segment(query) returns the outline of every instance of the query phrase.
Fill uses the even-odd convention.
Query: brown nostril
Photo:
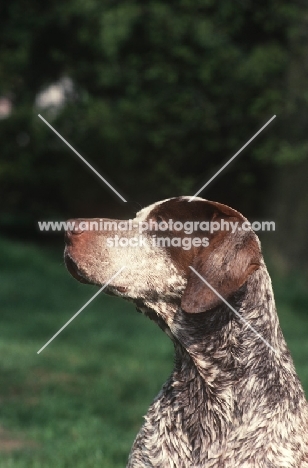
[[[79,235],[83,233],[84,231],[84,230],[79,228],[79,226],[76,226],[73,230],[69,231],[71,233],[69,234],[75,235]]]
[[[65,232],[65,239],[68,240],[73,236],[82,234],[84,231],[85,230],[80,227],[80,222],[77,220],[71,220],[67,221],[67,229]]]

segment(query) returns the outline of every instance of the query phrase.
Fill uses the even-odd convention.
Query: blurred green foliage
[[[170,340],[150,321],[135,311],[134,307],[123,301],[102,294],[85,310],[46,348],[38,356],[37,351],[64,325],[98,289],[94,287],[82,285],[69,276],[62,262],[60,249],[50,251],[30,245],[8,242],[0,238],[0,266],[1,326],[0,347],[2,358],[0,372],[0,400],[1,412],[0,435],[0,468],[72,468],[119,468],[125,466],[130,448],[137,433],[143,422],[142,417],[154,397],[171,372],[173,360],[173,348]]]
[[[268,186],[276,164],[287,164],[306,158],[308,142],[306,129],[308,124],[306,79],[307,73],[307,31],[308,5],[300,1],[272,0],[255,3],[251,0],[224,1],[204,0],[192,1],[88,0],[53,0],[44,4],[38,0],[12,0],[0,6],[0,73],[1,93],[11,99],[14,107],[10,117],[0,122],[1,151],[0,170],[0,189],[2,219],[10,221],[12,216],[24,214],[30,220],[46,216],[99,214],[97,209],[118,206],[112,194],[37,117],[38,111],[126,197],[144,204],[162,197],[193,193],[275,113],[278,117],[258,139],[220,178],[220,183],[211,185],[211,198],[227,202],[248,214],[253,211],[256,216],[262,209],[259,188]],[[37,93],[64,77],[70,77],[74,88],[61,109],[38,109],[35,104]]]

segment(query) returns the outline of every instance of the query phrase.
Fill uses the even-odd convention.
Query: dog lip
[[[81,283],[90,284],[90,281],[86,280],[86,279],[81,273],[79,268],[75,261],[74,261],[68,252],[66,252],[65,255],[65,263],[68,270],[71,275]]]
[[[128,290],[128,288],[124,286],[108,285],[105,290],[105,293],[114,296],[118,296],[127,292]]]

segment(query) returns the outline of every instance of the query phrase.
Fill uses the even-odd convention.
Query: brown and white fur
[[[177,247],[158,247],[150,242],[154,234],[151,230],[143,233],[149,240],[148,245],[140,247],[107,247],[106,241],[111,233],[106,231],[95,232],[78,229],[79,219],[75,230],[66,232],[65,260],[69,271],[79,281],[103,285],[122,267],[127,267],[106,287],[106,292],[133,301],[139,310],[157,323],[173,341],[175,349],[175,366],[171,375],[150,407],[132,448],[127,468],[308,468],[308,408],[304,394],[280,328],[270,279],[262,257],[259,240],[252,230],[222,231],[207,234],[210,245],[194,247],[188,250]],[[197,198],[188,203],[188,197],[179,197],[156,203],[140,211],[132,222],[172,220],[187,221],[247,221],[240,213],[224,205]],[[242,316],[242,321],[188,266],[193,267]],[[118,236],[133,237],[139,235],[137,227],[129,232],[117,232]],[[185,235],[166,230],[162,237]],[[204,232],[195,232],[190,236],[203,238]],[[261,340],[254,330],[258,332],[271,347]]]

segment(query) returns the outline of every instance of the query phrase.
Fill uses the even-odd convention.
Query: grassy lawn
[[[5,468],[51,468],[86,467],[121,468],[125,466],[130,447],[142,421],[142,416],[171,371],[173,359],[172,346],[167,337],[151,322],[136,312],[133,306],[120,300],[100,294],[39,356],[37,351],[98,289],[93,287],[79,284],[69,276],[64,266],[60,249],[51,251],[30,245],[0,240],[0,277],[0,349],[1,353],[0,378],[0,467]],[[300,378],[308,391],[308,297],[304,282],[295,277],[283,279],[272,274],[282,327],[295,361]]]

